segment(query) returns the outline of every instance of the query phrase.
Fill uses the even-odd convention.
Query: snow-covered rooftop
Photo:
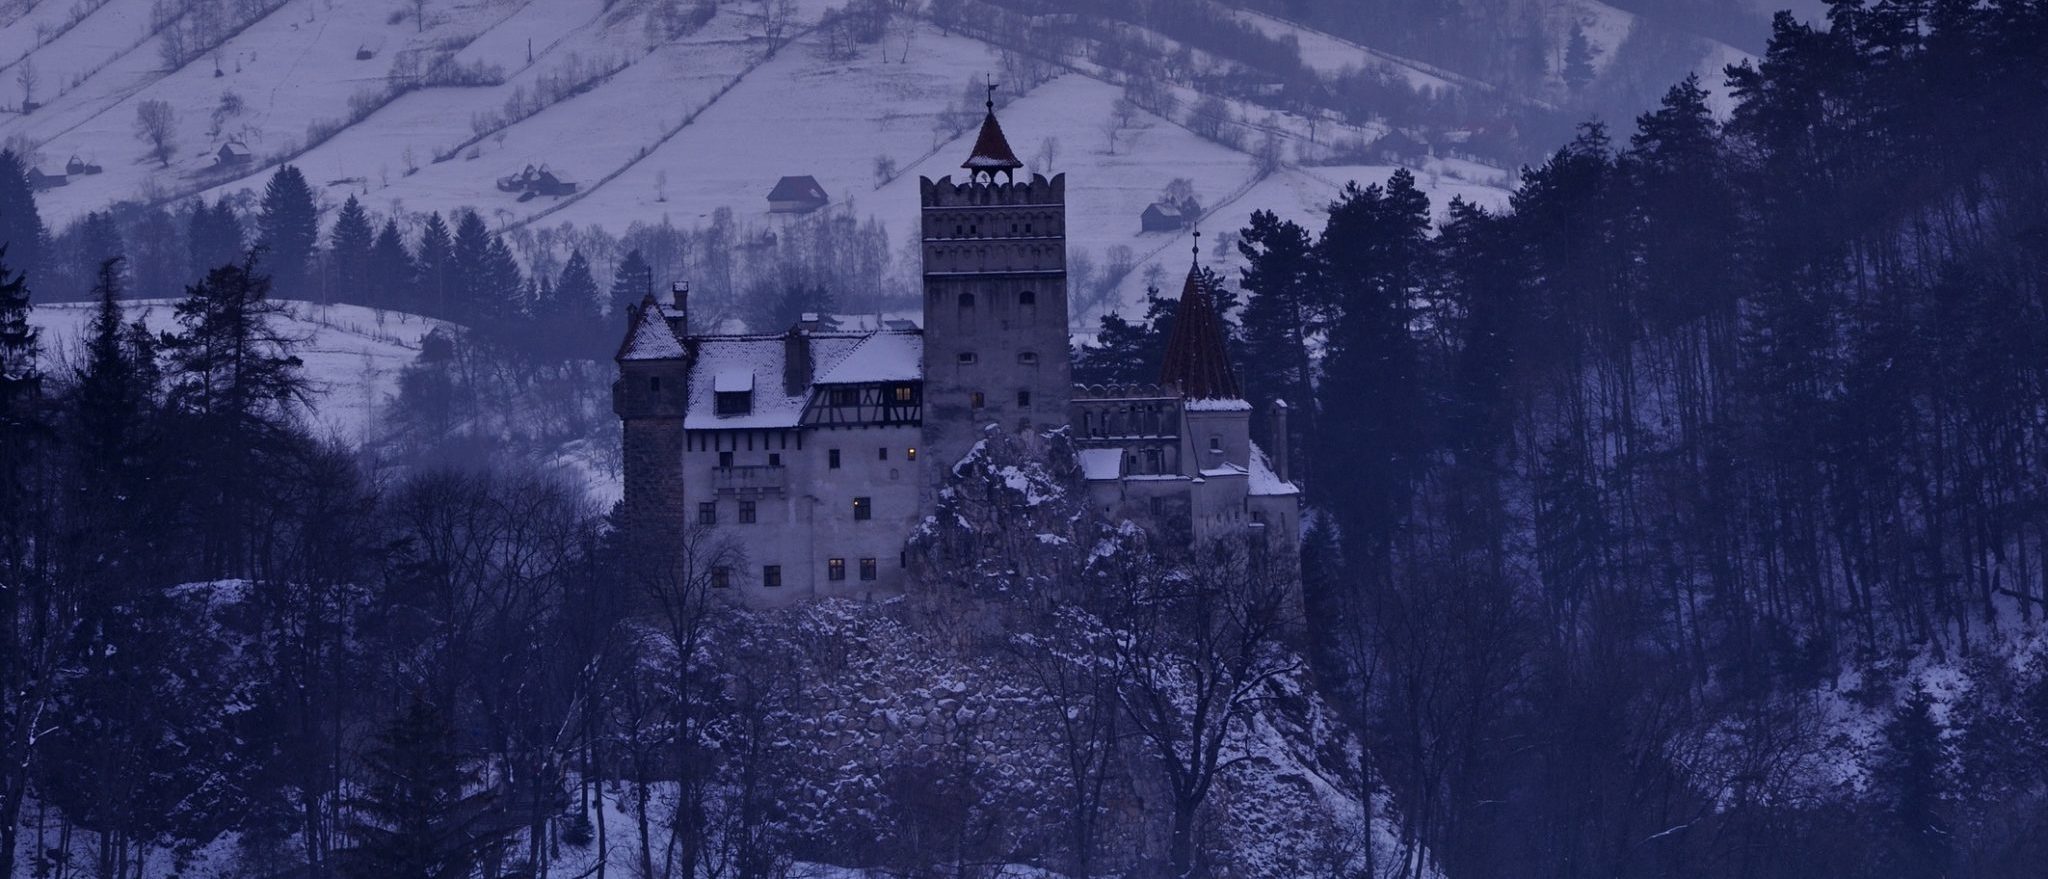
[[[854,384],[920,380],[923,349],[921,332],[884,331],[869,334],[848,354],[836,364],[819,373],[817,384]]]
[[[632,332],[621,349],[618,360],[649,360],[681,358],[684,354],[684,349],[658,307],[645,310],[640,316],[635,318]]]
[[[1248,492],[1254,496],[1276,496],[1299,495],[1300,489],[1292,483],[1281,479],[1274,471],[1266,453],[1254,443],[1251,447]]]
[[[1185,400],[1185,407],[1187,411],[1222,412],[1235,411],[1250,411],[1252,407],[1250,403],[1242,399],[1234,398],[1201,398]]]

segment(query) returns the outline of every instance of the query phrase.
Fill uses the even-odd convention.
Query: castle
[[[902,592],[907,580],[906,540],[927,514],[944,478],[991,424],[1027,437],[1068,426],[1078,447],[1089,500],[1107,512],[1185,542],[1243,538],[1256,550],[1296,548],[1300,490],[1288,480],[1284,451],[1271,458],[1249,438],[1252,413],[1227,360],[1222,322],[1192,266],[1171,332],[1160,384],[1140,387],[1076,387],[1071,380],[1065,238],[1065,176],[1017,178],[1020,163],[1005,139],[991,100],[962,181],[921,179],[923,322],[810,315],[780,334],[692,334],[684,286],[666,303],[649,297],[630,313],[612,396],[623,425],[625,526],[659,543],[706,525],[737,542],[746,563],[709,570],[711,585],[755,606],[775,606],[815,596],[876,596]],[[1275,403],[1271,436],[1285,437],[1285,403]]]

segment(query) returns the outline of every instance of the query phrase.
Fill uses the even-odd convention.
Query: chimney
[[[787,396],[797,396],[808,388],[812,379],[812,366],[808,332],[802,325],[790,327],[784,337],[785,350],[784,369],[784,391]]]
[[[673,308],[678,316],[673,327],[679,339],[688,336],[688,306],[689,284],[686,280],[672,283]]]
[[[1288,448],[1290,443],[1288,429],[1288,404],[1283,400],[1275,399],[1271,404],[1269,411],[1269,435],[1272,448],[1268,449],[1269,458],[1276,475],[1283,481],[1290,481]]]

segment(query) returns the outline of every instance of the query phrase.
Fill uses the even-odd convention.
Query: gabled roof
[[[981,127],[971,155],[961,166],[972,171],[1014,170],[1024,167],[1011,148],[993,112],[993,105],[991,101]]]
[[[1149,213],[1168,218],[1180,218],[1182,214],[1181,207],[1165,202],[1154,202],[1145,209],[1145,213]]]
[[[635,361],[677,359],[684,357],[685,351],[653,297],[650,293],[643,300],[641,306],[632,310],[631,325],[615,359],[622,361]]]
[[[783,176],[767,196],[770,201],[827,201],[828,197],[819,182],[810,175]]]
[[[1161,383],[1177,385],[1188,399],[1242,399],[1242,392],[1229,362],[1225,346],[1224,327],[1202,282],[1198,267],[1191,265],[1169,335],[1161,376]]]
[[[821,385],[838,384],[863,384],[883,382],[916,381],[922,378],[923,335],[917,331],[878,331],[868,335],[840,361],[822,372],[816,382]]]

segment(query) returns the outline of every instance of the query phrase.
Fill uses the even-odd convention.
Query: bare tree
[[[1119,699],[1139,739],[1149,746],[1170,796],[1169,874],[1190,876],[1197,867],[1203,806],[1218,780],[1251,757],[1241,742],[1255,715],[1274,698],[1274,683],[1297,672],[1303,664],[1286,642],[1297,621],[1292,580],[1277,575],[1276,566],[1256,565],[1242,547],[1213,542],[1198,549],[1193,564],[1168,569],[1145,561],[1132,562],[1120,578],[1119,635],[1113,639],[1121,675]]]
[[[1050,174],[1055,166],[1060,146],[1058,138],[1049,136],[1042,141],[1034,159],[1039,171],[1045,173]]]
[[[894,179],[898,173],[896,161],[893,157],[886,155],[877,155],[874,160],[874,171],[877,187],[885,185]]]
[[[416,25],[416,32],[423,32],[426,18],[426,11],[430,0],[410,0]]]
[[[34,104],[35,92],[40,83],[40,75],[31,58],[24,58],[18,65],[16,80],[22,89],[22,113],[30,112]]]
[[[168,162],[175,149],[175,113],[167,101],[152,99],[143,101],[138,105],[135,123],[135,136],[148,145],[150,156],[158,160],[163,167],[168,167]]]
[[[666,673],[667,731],[673,752],[671,764],[678,772],[678,786],[670,830],[684,879],[695,876],[707,858],[711,787],[707,782],[714,760],[703,732],[714,716],[708,708],[716,664],[706,649],[717,613],[728,605],[731,573],[743,568],[746,558],[735,541],[712,526],[692,526],[679,537],[628,549],[628,572],[659,630],[658,666]]]
[[[1068,876],[1093,876],[1107,783],[1111,776],[1119,733],[1118,664],[1112,636],[1097,617],[1074,608],[1058,610],[1044,632],[1018,634],[1011,641],[1011,650],[1040,694],[1055,733],[1054,750],[1059,755],[1066,785],[1069,857]]]

